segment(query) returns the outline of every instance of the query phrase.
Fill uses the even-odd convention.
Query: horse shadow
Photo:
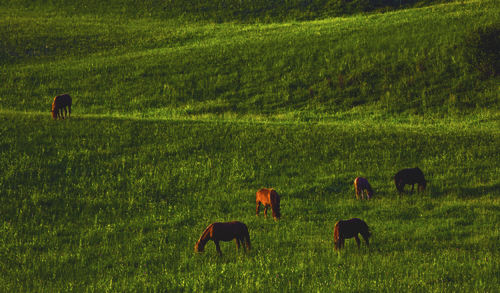
[[[500,193],[500,184],[495,184],[493,185],[488,186],[470,187],[458,187],[458,197],[463,199],[470,198],[477,198],[482,197],[489,194],[498,196]]]
[[[323,199],[326,197],[330,198],[339,196],[343,195],[348,192],[352,190],[352,183],[350,180],[340,179],[336,179],[324,185],[320,184],[288,193],[287,197],[292,198],[298,198],[303,199],[306,194],[308,199]]]
[[[442,183],[439,185],[433,185],[432,181],[428,180],[432,183],[426,189],[423,193],[414,193],[410,196],[421,194],[421,196],[427,196],[431,198],[440,198],[450,194],[456,194],[458,198],[465,199],[470,199],[479,198],[489,194],[499,196],[500,184],[495,184],[487,186],[469,187],[464,187],[459,185],[454,182],[450,182]],[[402,195],[410,195],[410,191],[405,191]]]

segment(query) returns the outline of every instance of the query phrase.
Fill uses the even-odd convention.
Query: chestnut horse
[[[412,187],[411,193],[413,193],[414,188],[414,184],[418,184],[417,192],[420,191],[424,191],[426,187],[427,183],[425,179],[422,171],[418,167],[412,168],[404,169],[396,173],[394,180],[396,187],[400,194],[404,191],[405,184],[411,185]]]
[[[196,243],[194,248],[196,252],[203,252],[206,244],[210,239],[215,243],[216,247],[216,251],[222,256],[221,249],[220,251],[219,241],[224,241],[226,242],[235,239],[236,244],[239,251],[240,245],[240,240],[242,244],[246,244],[246,250],[250,250],[251,247],[248,229],[246,224],[236,221],[231,222],[227,222],[221,223],[219,222],[215,222],[209,225],[204,231],[199,239]]]
[[[279,219],[281,215],[280,214],[280,199],[276,191],[275,192],[274,188],[269,189],[263,188],[259,190],[258,190],[256,194],[256,215],[259,216],[259,209],[261,202],[264,206],[264,214],[266,218],[267,216],[267,210],[268,206],[271,206],[273,218],[275,219]]]
[[[363,200],[364,198],[364,190],[366,190],[367,198],[368,199],[370,199],[373,195],[373,190],[367,180],[368,179],[357,177],[354,181],[354,186],[356,193],[356,198],[359,199],[359,195],[361,192],[361,196]]]
[[[344,243],[346,238],[355,238],[358,248],[360,248],[360,240],[357,234],[361,234],[366,244],[369,249],[369,239],[372,235],[368,226],[363,220],[356,218],[352,218],[348,220],[340,220],[335,224],[334,235],[335,250],[338,250],[344,247]]]
[[[67,113],[66,107],[68,107],[69,113],[69,115],[71,115],[71,111],[72,99],[69,94],[64,94],[55,97],[52,104],[52,117],[56,120],[59,116],[63,119],[68,116]],[[63,109],[65,114],[63,117]]]

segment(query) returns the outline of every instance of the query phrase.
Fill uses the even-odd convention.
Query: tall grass
[[[90,291],[183,290],[225,291],[234,287],[244,291],[270,290],[325,291],[340,289],[351,291],[370,290],[452,290],[489,291],[498,286],[498,188],[496,147],[500,138],[495,127],[456,125],[441,126],[382,123],[364,124],[338,124],[154,120],[76,117],[56,124],[44,115],[25,115],[2,113],[2,132],[1,208],[1,281],[7,291],[51,291],[86,290]],[[236,251],[234,243],[222,243],[223,258],[219,258],[210,242],[204,254],[194,255],[193,246],[205,227],[213,221],[241,220],[249,226],[253,249],[246,253]],[[367,221],[373,232],[370,252],[364,245],[358,252],[353,240],[348,240],[344,252],[334,252],[332,234],[335,221],[357,216]],[[430,181],[426,193],[398,196],[391,179],[398,169],[419,166]],[[274,187],[282,197],[282,221],[254,217],[255,191],[262,187]],[[372,201],[356,201],[351,181],[357,176],[367,177],[376,190]]]
[[[325,19],[314,10],[299,10],[293,19],[318,19],[306,22],[282,22],[272,8],[249,22],[217,18],[227,8],[214,9],[205,21],[194,22],[189,10],[173,19],[160,9],[166,2],[145,2],[144,6],[133,7],[131,2],[88,2],[87,7],[66,1],[23,2],[7,1],[0,3],[0,208],[0,288],[6,292],[83,291],[291,291],[459,291],[486,292],[498,289],[499,246],[498,111],[498,77],[483,75],[468,64],[463,44],[470,32],[496,23],[500,7],[493,1],[472,1],[391,12]],[[249,252],[237,251],[233,243],[221,243],[223,258],[217,255],[211,242],[203,254],[193,254],[193,245],[211,222],[238,220],[248,224],[253,249]],[[340,253],[333,250],[333,226],[336,221],[353,217],[365,219],[373,233],[370,249],[363,245],[359,251],[351,238]],[[430,182],[424,193],[398,195],[392,178],[399,169],[418,166]],[[261,187],[274,187],[281,196],[283,218],[279,221],[255,216],[255,192]],[[51,121],[49,111],[54,94],[70,93],[74,100],[72,118],[62,121]],[[356,201],[352,184],[355,176],[367,177],[376,192],[371,201]],[[352,6],[367,1],[343,1]],[[381,6],[393,1],[370,1]]]

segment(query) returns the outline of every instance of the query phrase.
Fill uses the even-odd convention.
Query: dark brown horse
[[[417,192],[420,191],[424,191],[428,182],[425,179],[422,171],[417,167],[413,168],[404,169],[396,173],[394,180],[396,187],[400,194],[404,191],[405,184],[411,185],[412,187],[411,193],[413,193],[414,188],[414,184],[418,184],[418,188]]]
[[[368,179],[357,177],[354,181],[354,186],[356,193],[356,198],[359,199],[359,195],[361,192],[361,197],[363,200],[364,196],[364,190],[366,190],[367,198],[368,199],[370,199],[373,195],[373,190],[367,180]]]
[[[196,252],[203,252],[206,244],[210,239],[215,243],[217,252],[222,256],[221,249],[220,251],[219,241],[224,241],[226,242],[235,239],[236,244],[239,251],[240,245],[240,240],[243,245],[246,244],[246,250],[250,250],[251,247],[248,229],[245,223],[234,221],[232,222],[223,222],[225,223],[216,222],[209,225],[204,231],[199,239],[196,243],[194,248]]]
[[[56,119],[60,116],[62,120],[63,119],[68,116],[67,113],[66,107],[68,107],[69,112],[69,116],[71,115],[71,111],[72,99],[69,94],[64,94],[55,97],[52,104],[52,116],[55,120]],[[63,109],[64,111],[64,117],[63,114]]]
[[[361,234],[367,246],[369,247],[369,239],[372,235],[368,226],[363,220],[356,218],[352,218],[348,220],[342,220],[338,221],[335,225],[334,234],[335,250],[338,250],[344,247],[344,243],[346,238],[355,238],[359,250],[360,247],[360,240],[357,234]]]
[[[259,216],[259,210],[260,204],[264,204],[264,214],[266,218],[267,216],[267,210],[268,206],[271,206],[273,218],[275,219],[279,219],[281,215],[280,212],[280,199],[276,191],[273,188],[269,189],[263,188],[259,190],[258,190],[256,194],[256,215]]]

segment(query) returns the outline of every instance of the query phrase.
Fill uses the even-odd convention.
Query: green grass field
[[[500,284],[500,157],[499,76],[484,76],[467,63],[464,43],[469,32],[499,22],[500,8],[495,1],[460,2],[381,13],[373,11],[336,18],[301,11],[295,20],[286,20],[272,9],[262,15],[275,21],[254,19],[248,22],[220,18],[201,21],[187,12],[177,19],[126,2],[112,1],[79,9],[77,4],[61,6],[59,1],[28,5],[9,0],[0,5],[0,162],[0,292],[123,292],[236,291],[359,292],[495,292]],[[210,222],[241,220],[249,226],[252,251],[237,251],[234,242],[221,243],[223,256],[219,258],[211,241],[203,254],[194,254],[194,244]],[[373,233],[369,250],[363,242],[359,251],[351,238],[341,252],[333,250],[333,231],[336,221],[356,217],[366,220]],[[392,178],[399,169],[418,166],[430,182],[424,193],[398,195]],[[255,216],[255,192],[261,187],[274,187],[281,196],[282,220]],[[55,94],[70,93],[74,99],[71,119],[53,122],[49,110]],[[375,191],[373,200],[356,201],[353,180],[359,176],[368,178]]]

